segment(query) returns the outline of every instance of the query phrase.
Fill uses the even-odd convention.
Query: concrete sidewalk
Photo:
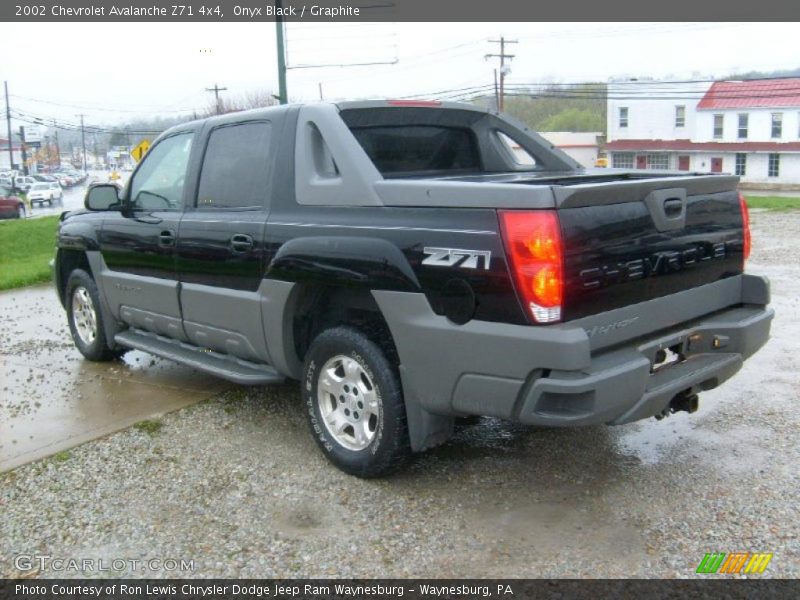
[[[5,471],[129,426],[134,423],[192,404],[217,394],[228,386],[226,382],[183,366],[136,351],[128,352],[122,360],[108,363],[92,363],[84,360],[72,344],[65,314],[51,286],[45,285],[0,293],[0,471]]]

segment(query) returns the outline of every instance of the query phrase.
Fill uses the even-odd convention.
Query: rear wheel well
[[[317,285],[306,285],[300,292],[296,303],[292,322],[295,351],[300,362],[303,362],[312,342],[322,331],[339,326],[347,326],[356,329],[379,346],[389,361],[396,367],[399,363],[399,357],[389,327],[372,295],[369,290],[341,288]]]

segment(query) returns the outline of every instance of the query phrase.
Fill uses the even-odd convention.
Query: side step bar
[[[239,384],[250,385],[260,385],[283,382],[285,378],[268,365],[254,363],[223,354],[200,348],[196,346],[135,329],[130,329],[116,334],[114,339],[117,344],[126,347],[141,350],[197,369]]]

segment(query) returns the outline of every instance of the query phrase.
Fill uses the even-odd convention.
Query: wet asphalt
[[[320,455],[309,434],[295,384],[258,388],[234,387],[136,351],[109,365],[87,364],[70,345],[64,314],[52,291],[44,286],[0,295],[0,456],[5,474],[0,475],[0,575],[20,576],[11,559],[22,551],[97,557],[183,557],[195,560],[194,576],[351,577],[406,576],[444,577],[696,577],[695,569],[706,552],[768,552],[774,555],[763,577],[800,577],[799,507],[800,503],[800,247],[800,212],[774,213],[752,211],[754,251],[747,270],[770,277],[776,316],[771,340],[730,382],[702,394],[699,412],[622,426],[573,429],[531,429],[487,418],[459,426],[456,436],[442,447],[421,455],[407,471],[383,481],[360,481],[334,470]],[[158,577],[188,574],[127,568],[107,574]],[[158,419],[158,431],[124,427],[143,419]],[[71,447],[69,451],[44,460],[34,460]],[[21,574],[54,575],[48,570]]]

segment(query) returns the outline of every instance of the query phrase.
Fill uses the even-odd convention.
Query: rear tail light
[[[555,211],[524,211],[500,210],[499,215],[502,235],[513,275],[517,293],[526,310],[528,318],[537,323],[551,323],[561,320],[564,282],[563,271],[563,251],[558,218]]]
[[[739,192],[739,198],[743,227],[743,263],[749,258],[751,250],[751,236],[749,212],[745,198],[741,192]]]

